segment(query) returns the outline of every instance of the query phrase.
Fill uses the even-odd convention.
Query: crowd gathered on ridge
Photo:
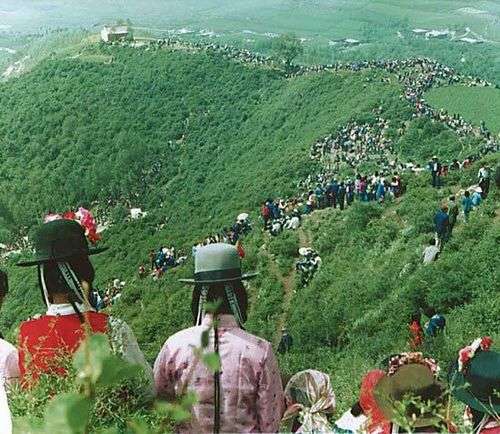
[[[171,401],[180,399],[184,390],[194,391],[198,398],[191,410],[191,418],[178,427],[178,432],[315,432],[389,434],[405,432],[457,432],[457,422],[448,411],[451,400],[465,405],[463,426],[478,434],[500,434],[500,353],[487,335],[455,347],[455,361],[448,370],[422,352],[424,341],[445,337],[446,321],[443,315],[431,310],[424,312],[429,322],[422,327],[421,312],[413,313],[408,324],[408,351],[392,354],[363,375],[358,397],[344,414],[336,414],[337,400],[330,376],[312,369],[298,372],[287,381],[283,381],[271,343],[244,330],[249,302],[247,288],[255,274],[242,274],[241,263],[245,255],[240,240],[253,229],[248,214],[240,214],[231,227],[209,236],[192,247],[195,265],[193,278],[181,280],[193,287],[191,304],[194,325],[169,337],[160,351],[152,368],[145,358],[130,327],[122,320],[99,310],[91,298],[96,271],[89,257],[101,252],[94,219],[82,208],[76,213],[50,214],[35,236],[33,255],[17,264],[23,267],[36,267],[43,301],[47,309],[45,315],[22,322],[19,331],[19,348],[0,338],[0,398],[8,400],[11,385],[17,384],[26,389],[36,385],[43,373],[61,377],[68,374],[56,364],[58,351],[73,355],[88,331],[107,334],[114,352],[127,361],[141,366],[157,398]],[[297,230],[305,214],[328,207],[343,209],[355,200],[383,202],[388,195],[397,198],[406,191],[399,174],[405,170],[430,172],[432,186],[439,189],[447,170],[436,156],[424,167],[398,162],[392,155],[391,143],[384,133],[388,124],[380,117],[375,125],[351,123],[337,134],[313,144],[311,159],[327,160],[324,173],[312,175],[300,184],[304,192],[297,198],[276,200],[269,198],[263,203],[260,212],[266,230],[276,236],[284,229]],[[466,190],[459,202],[453,195],[435,216],[436,238],[433,245],[439,251],[452,234],[461,204],[465,218],[488,197],[492,169],[483,164],[478,174],[478,185],[471,194]],[[396,71],[412,66],[422,68],[422,76],[415,80],[403,75],[400,80],[407,83],[407,98],[414,100],[418,115],[433,116],[421,98],[424,89],[436,80],[455,80],[453,70],[426,59],[397,62],[359,62],[359,69],[374,66]],[[484,127],[470,129],[468,124],[439,112],[440,120],[461,134],[482,136],[486,143],[481,152],[498,151],[498,143]],[[151,273],[164,272],[183,258],[174,247],[150,251]],[[319,253],[303,246],[297,266],[304,286],[321,266]],[[208,370],[194,350],[202,344],[209,330],[207,346],[220,356],[220,369]],[[279,351],[285,353],[292,350],[294,341],[284,328]],[[118,298],[125,283],[116,278],[107,296],[112,300]],[[8,291],[8,277],[0,271],[0,307]],[[374,160],[379,169],[370,175],[361,173],[359,164]],[[340,179],[339,164],[346,164],[357,173],[353,178]],[[467,164],[453,161],[448,170],[459,169]],[[424,263],[432,262],[437,256],[426,262],[433,252],[423,253]],[[316,68],[299,68],[299,74]],[[212,312],[208,306],[220,302]],[[471,85],[488,85],[480,81]]]

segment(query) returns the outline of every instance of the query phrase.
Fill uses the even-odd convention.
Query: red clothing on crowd
[[[30,384],[30,380],[36,381],[42,373],[54,373],[62,376],[67,372],[61,365],[61,360],[75,352],[84,338],[84,327],[81,323],[77,314],[69,315],[44,315],[39,318],[23,322],[20,327],[19,344],[19,366],[21,378],[25,383]],[[86,312],[84,315],[94,333],[106,333],[108,328],[108,316],[102,313]]]
[[[419,322],[418,321],[414,321],[410,324],[409,328],[410,334],[410,347],[412,351],[416,351],[423,343],[423,330]]]

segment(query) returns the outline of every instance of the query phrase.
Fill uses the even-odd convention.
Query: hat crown
[[[470,385],[471,392],[480,400],[486,400],[496,397],[496,393],[500,393],[500,353],[493,351],[481,351],[472,359],[468,367],[464,376],[466,380]],[[495,401],[500,402],[500,398],[496,398]]]
[[[233,270],[241,270],[241,264],[238,252],[235,246],[221,243],[215,243],[198,249],[195,256],[195,274],[202,273],[219,272]]]
[[[80,224],[71,220],[56,220],[42,225],[38,230],[34,238],[35,251],[38,257],[49,260],[77,256],[88,255],[89,251],[87,242],[84,231]]]

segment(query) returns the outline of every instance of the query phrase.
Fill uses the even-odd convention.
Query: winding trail
[[[287,274],[283,274],[279,268],[276,261],[268,254],[269,262],[269,269],[273,277],[280,282],[283,290],[283,298],[281,315],[279,317],[277,321],[274,342],[276,346],[279,344],[281,337],[281,329],[286,326],[292,304],[292,299],[295,292],[295,281],[296,274],[295,265]],[[309,232],[301,226],[296,230],[299,238],[299,247],[310,247],[311,243],[311,237]]]

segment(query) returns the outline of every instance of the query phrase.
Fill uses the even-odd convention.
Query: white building
[[[107,42],[112,42],[126,39],[129,34],[129,30],[127,26],[105,26],[101,31],[101,37],[102,41]]]

